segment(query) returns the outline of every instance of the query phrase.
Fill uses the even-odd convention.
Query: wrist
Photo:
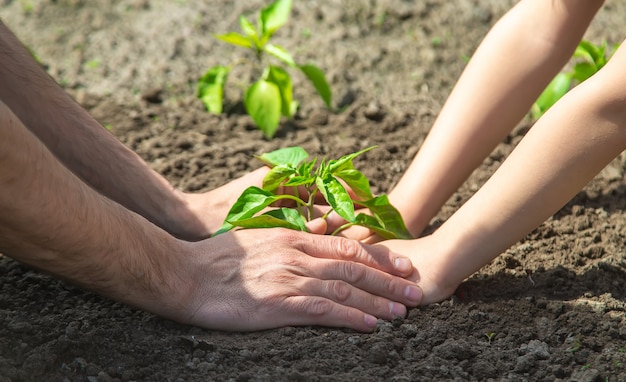
[[[203,212],[211,211],[208,207],[205,209],[198,205],[197,195],[193,194],[189,194],[177,189],[172,189],[172,196],[168,198],[168,202],[164,207],[162,213],[162,221],[160,226],[172,235],[180,239],[193,241],[200,240],[209,236],[211,232],[205,224],[200,218]]]
[[[130,253],[122,254],[121,263],[126,262],[126,258],[132,258],[136,264],[130,265],[119,264],[127,269],[119,273],[121,277],[117,293],[112,294],[105,291],[110,297],[149,312],[178,322],[185,323],[190,315],[189,299],[193,286],[191,275],[193,270],[188,267],[189,242],[175,238],[162,230],[154,227],[159,232],[153,232],[143,240],[144,245],[134,254]]]

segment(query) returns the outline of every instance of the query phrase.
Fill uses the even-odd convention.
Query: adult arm
[[[0,101],[4,102],[31,132],[71,171],[93,188],[105,196],[140,214],[159,226],[179,237],[196,240],[208,236],[220,226],[233,200],[233,195],[238,195],[247,185],[260,184],[264,170],[257,171],[221,188],[205,194],[186,194],[176,189],[159,174],[153,170],[135,153],[124,145],[69,96],[40,66],[11,31],[0,20]]]
[[[385,246],[399,253],[411,254],[411,260],[420,272],[411,276],[415,281],[421,277],[419,285],[424,289],[424,303],[437,301],[449,296],[460,282],[518,241],[556,212],[612,160],[626,148],[626,78],[623,71],[626,66],[626,45],[622,45],[604,68],[588,80],[571,91],[548,111],[531,129],[513,152],[483,187],[432,235],[413,241],[382,242]]]
[[[215,329],[252,330],[289,325],[316,325],[341,326],[369,332],[375,328],[376,317],[388,319],[406,314],[405,305],[416,306],[422,296],[414,283],[393,275],[406,276],[413,268],[406,258],[378,248],[364,246],[354,241],[337,237],[328,237],[284,230],[253,230],[230,233],[199,242],[189,242],[176,239],[138,214],[103,196],[84,183],[57,160],[45,145],[38,140],[4,104],[0,102],[0,253],[106,296],[177,321]]]

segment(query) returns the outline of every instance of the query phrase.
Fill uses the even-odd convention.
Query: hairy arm
[[[390,194],[390,201],[401,211],[409,229],[415,236],[419,235],[439,209],[504,137],[508,134],[523,117],[540,93],[571,56],[593,17],[602,4],[602,0],[522,0],[497,22],[477,49],[452,92],[420,150],[397,185]]]
[[[207,225],[220,227],[222,216],[216,216],[213,222],[202,221],[201,214],[210,215],[207,210],[220,202],[215,195],[213,200],[183,193],[173,187],[160,175],[153,170],[135,153],[124,145],[105,129],[64,91],[39,65],[11,31],[0,20],[0,101],[4,102],[31,132],[71,171],[93,188],[107,197],[140,214],[171,233],[184,238],[197,239],[210,234]]]
[[[177,253],[178,241],[141,217],[95,192],[65,168],[4,104],[0,102],[0,212],[0,251],[19,260],[112,298],[163,314],[175,310],[176,299],[169,293],[184,284],[171,273],[164,277],[164,273],[176,268],[172,264],[175,258],[160,255],[168,252]],[[137,240],[148,236],[151,240]]]
[[[283,230],[264,230],[236,232],[193,243],[176,239],[144,218],[96,192],[61,164],[4,104],[0,102],[0,246],[0,252],[32,266],[106,296],[177,321],[218,329],[245,330],[263,329],[287,325],[322,325],[348,327],[369,332],[376,327],[376,317],[389,319],[406,314],[406,305],[418,305],[422,291],[404,277],[413,269],[407,258],[375,248],[367,248],[351,240]]]

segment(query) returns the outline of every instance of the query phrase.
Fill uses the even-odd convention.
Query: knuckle
[[[333,300],[337,302],[345,302],[350,298],[351,294],[351,290],[350,286],[346,283],[342,281],[336,280],[332,280],[334,281],[329,281],[329,292]]]
[[[343,264],[343,269],[344,279],[351,284],[356,285],[360,283],[366,279],[367,275],[367,268],[360,264],[352,262],[347,262]]]
[[[360,253],[359,250],[360,247],[356,241],[351,239],[340,238],[336,246],[338,253],[339,257],[348,260],[354,260],[358,259]]]
[[[398,284],[395,279],[389,276],[385,277],[384,277],[381,283],[382,290],[390,294],[394,293],[398,285]]]
[[[333,303],[328,300],[320,298],[313,299],[309,299],[303,303],[304,307],[303,307],[305,311],[309,314],[313,316],[325,316],[331,313],[333,309]]]

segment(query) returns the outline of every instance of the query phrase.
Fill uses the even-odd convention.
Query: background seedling
[[[360,172],[354,168],[353,159],[359,155],[375,147],[370,147],[355,153],[344,156],[337,160],[323,160],[316,168],[317,158],[307,161],[309,154],[300,146],[281,149],[261,155],[257,158],[272,168],[264,178],[262,188],[252,186],[246,189],[231,208],[222,227],[215,235],[223,233],[235,227],[248,228],[261,228],[282,227],[296,230],[307,231],[306,222],[313,219],[314,199],[320,193],[332,209],[326,215],[333,210],[348,222],[331,234],[336,234],[350,226],[357,225],[366,227],[385,239],[408,239],[412,238],[405,225],[399,212],[390,203],[386,195],[375,196],[371,193],[369,180]],[[281,200],[290,200],[296,203],[296,208],[278,208],[262,213],[267,207]],[[369,208],[370,214],[355,214],[355,204]],[[341,181],[348,185],[357,197],[353,200]],[[277,194],[279,187],[293,192]],[[303,198],[301,189],[305,190]]]
[[[557,74],[542,93],[533,105],[531,109],[531,115],[534,120],[538,119],[552,106],[572,88],[588,79],[605,65],[610,57],[617,50],[618,45],[614,45],[610,51],[607,51],[607,42],[605,41],[600,45],[596,45],[588,41],[583,40],[576,49],[573,55],[575,62],[571,70]]]
[[[266,137],[270,139],[275,135],[281,116],[292,118],[298,107],[298,102],[293,99],[292,79],[286,69],[290,68],[297,69],[310,80],[327,107],[331,107],[332,93],[323,71],[313,64],[297,64],[290,53],[282,47],[270,41],[275,32],[287,22],[292,6],[292,0],[277,0],[259,12],[256,25],[242,15],[238,18],[243,33],[231,32],[214,36],[218,39],[227,43],[247,49],[252,53],[253,59],[252,63],[261,76],[245,90],[244,101],[247,112]],[[210,113],[222,113],[224,87],[230,72],[237,63],[230,66],[217,65],[210,68],[198,81],[197,94]]]

